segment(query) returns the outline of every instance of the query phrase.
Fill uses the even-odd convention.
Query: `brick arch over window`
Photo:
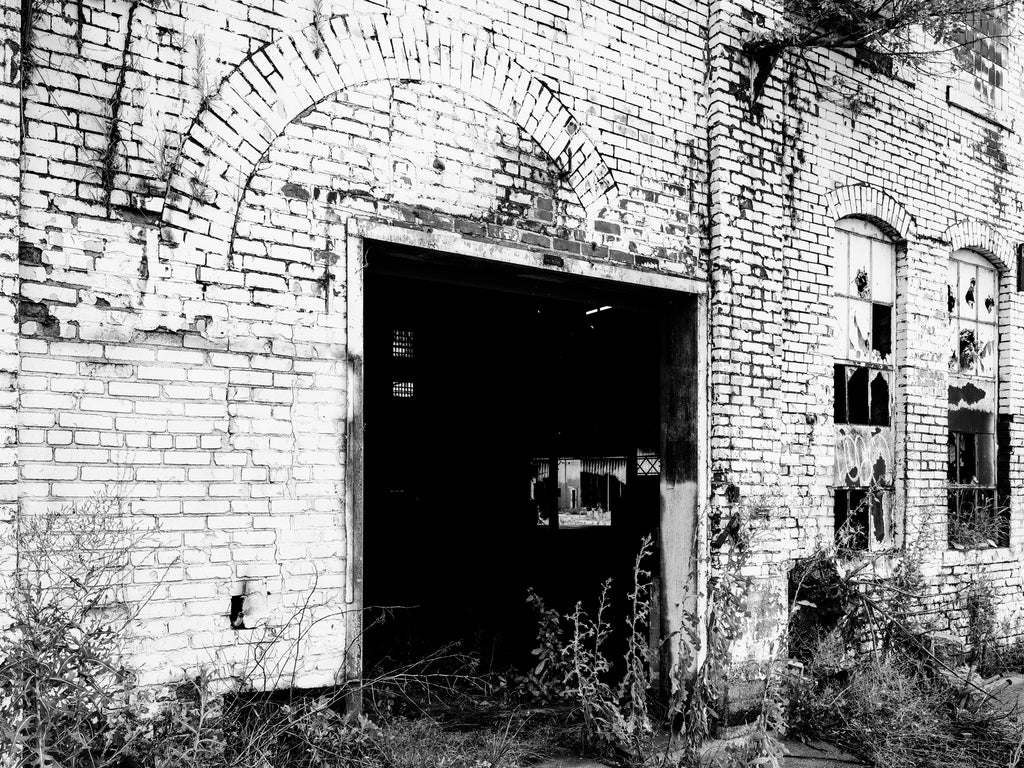
[[[183,145],[178,172],[171,180],[163,217],[165,237],[175,242],[186,238],[197,250],[227,259],[238,208],[257,164],[289,123],[331,95],[350,87],[381,80],[428,82],[452,87],[472,95],[511,118],[551,157],[589,214],[607,202],[616,185],[599,151],[570,112],[549,87],[506,54],[488,45],[484,40],[425,20],[384,16],[338,16],[317,28],[311,27],[267,45],[250,55],[223,82],[216,96],[196,118]]]
[[[997,229],[986,223],[975,220],[965,220],[949,227],[943,235],[943,239],[949,243],[953,252],[963,249],[970,249],[983,255],[992,262],[999,271],[1004,273],[1012,269],[1014,262],[1012,244]]]
[[[914,238],[916,227],[916,221],[906,208],[893,197],[880,189],[868,185],[856,184],[835,189],[827,193],[826,199],[834,220],[850,217],[866,219],[881,228],[884,233],[900,245]]]

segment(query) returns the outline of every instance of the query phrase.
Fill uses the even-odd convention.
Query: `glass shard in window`
[[[846,357],[852,360],[871,360],[871,312],[869,303],[860,301],[849,301],[848,346]]]

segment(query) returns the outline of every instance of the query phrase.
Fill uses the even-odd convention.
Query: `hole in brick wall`
[[[790,614],[788,632],[790,657],[805,663],[810,662],[818,651],[820,643],[838,628],[849,610],[851,601],[855,599],[839,574],[835,563],[829,560],[798,560],[789,572],[788,581],[788,603],[797,609]]]
[[[244,595],[236,595],[230,597],[230,609],[229,613],[230,627],[235,630],[245,629],[244,618]]]

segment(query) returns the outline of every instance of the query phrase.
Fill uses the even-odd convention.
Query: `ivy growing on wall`
[[[945,54],[966,55],[966,32],[973,19],[980,16],[1007,15],[1021,0],[787,0],[783,18],[776,23],[754,34],[744,45],[744,50],[756,67],[751,100],[757,102],[775,66],[786,52],[801,52],[813,49],[857,51],[877,68],[892,71],[901,67],[927,68]]]

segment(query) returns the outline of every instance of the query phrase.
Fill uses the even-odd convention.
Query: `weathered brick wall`
[[[837,219],[851,215],[877,223],[901,245],[897,266],[895,430],[895,539],[925,553],[925,574],[932,588],[925,617],[935,629],[965,633],[967,588],[983,577],[995,587],[1000,616],[1016,623],[1020,616],[1022,507],[1018,492],[1013,500],[1011,548],[953,552],[946,543],[948,333],[945,309],[946,266],[953,250],[970,246],[989,257],[1003,272],[1000,300],[1000,413],[1014,417],[1011,446],[1020,446],[1020,309],[1013,252],[1022,227],[1019,135],[945,101],[948,78],[906,72],[896,79],[867,70],[848,55],[809,51],[782,57],[756,106],[748,104],[754,71],[739,50],[752,30],[770,25],[781,11],[780,3],[723,2],[710,4],[709,76],[711,311],[711,416],[712,504],[716,519],[739,511],[759,517],[754,569],[758,576],[748,636],[736,656],[763,657],[786,615],[786,573],[794,558],[804,556],[832,536],[836,437],[833,416],[833,231]],[[1020,114],[1022,62],[1012,60],[1005,116]],[[1010,460],[1011,486],[1019,490],[1024,470],[1018,448]]]
[[[895,428],[896,432],[896,503],[893,533],[909,547],[925,552],[924,574],[935,589],[925,617],[936,630],[965,633],[964,600],[969,587],[983,577],[994,585],[1000,615],[1020,632],[1022,488],[1021,425],[1021,297],[1016,291],[1014,251],[1024,224],[1020,167],[1022,152],[1019,134],[946,102],[948,77],[928,77],[904,70],[898,79],[874,73],[846,55],[809,52],[780,62],[762,100],[762,117],[742,120],[742,139],[762,141],[755,153],[736,142],[735,163],[759,179],[768,153],[779,163],[768,207],[755,203],[753,211],[765,211],[764,241],[756,234],[753,241],[774,256],[776,227],[782,226],[781,299],[772,316],[782,323],[781,335],[763,335],[761,355],[778,355],[784,406],[778,423],[783,519],[769,525],[766,545],[781,568],[767,570],[775,595],[783,596],[785,559],[809,553],[820,539],[831,536],[834,474],[832,274],[835,260],[829,249],[836,220],[848,215],[876,222],[902,245],[897,264]],[[946,314],[947,263],[953,250],[975,248],[1000,268],[1000,413],[1012,417],[1010,479],[1013,490],[1010,549],[954,551],[946,543],[947,431],[949,348]],[[1010,61],[1004,120],[1021,113],[1022,70],[1019,55]],[[730,255],[712,268],[741,272]],[[772,17],[770,11],[754,7],[753,24]],[[781,196],[780,219],[766,217]],[[731,458],[727,482],[741,475]],[[715,395],[717,407],[724,407],[720,389]]]
[[[14,518],[17,504],[17,377],[18,365],[17,344],[18,330],[16,313],[19,288],[18,265],[19,209],[19,147],[21,124],[19,38],[21,5],[13,0],[5,0],[0,5],[0,536],[9,541],[9,526]],[[0,573],[10,553],[6,545],[0,545]]]
[[[785,615],[785,574],[793,560],[833,534],[832,235],[837,218],[856,215],[877,222],[898,241],[896,533],[926,547],[942,626],[962,628],[961,587],[983,570],[992,578],[1007,615],[1020,606],[1023,508],[1016,499],[1011,549],[952,553],[944,546],[947,382],[942,293],[950,250],[971,246],[1004,261],[1001,411],[1015,416],[1013,443],[1021,444],[1024,329],[1011,254],[1021,227],[1020,136],[946,103],[943,78],[891,79],[856,66],[848,56],[810,52],[781,61],[754,109],[749,103],[752,71],[739,49],[750,32],[777,17],[781,3],[725,0],[694,4],[476,3],[334,2],[314,20],[312,4],[251,0],[215,3],[85,0],[83,20],[62,5],[45,8],[35,24],[22,125],[14,50],[20,15],[9,0],[0,19],[0,181],[0,271],[6,305],[0,304],[0,433],[8,435],[18,410],[17,498],[26,511],[83,498],[116,483],[135,518],[152,522],[159,561],[137,571],[137,591],[156,590],[141,619],[152,681],[167,681],[200,663],[244,664],[253,635],[230,631],[227,615],[230,594],[268,595],[278,625],[305,606],[315,629],[306,642],[299,684],[329,683],[342,664],[347,573],[345,515],[347,237],[354,219],[385,222],[710,281],[709,503],[716,518],[743,506],[760,518],[752,636],[773,640]],[[1013,63],[1008,114],[1021,107],[1021,62]],[[11,489],[13,457],[0,445],[0,483]],[[1024,459],[1013,455],[1013,487],[1024,488]]]
[[[346,223],[354,216],[451,231],[471,238],[701,277],[707,151],[699,106],[704,14],[684,7],[583,7],[544,2],[501,5],[326,3],[314,29],[311,3],[151,3],[86,2],[84,24],[58,7],[45,11],[35,27],[36,75],[28,88],[21,196],[20,499],[25,511],[76,500],[116,483],[133,517],[152,522],[158,561],[136,571],[138,594],[155,589],[139,627],[147,682],[170,681],[199,664],[246,665],[254,635],[228,628],[229,595],[269,593],[271,623],[280,626],[301,610],[311,633],[304,639],[298,684],[329,684],[341,668],[346,642],[344,479],[346,426]]]

